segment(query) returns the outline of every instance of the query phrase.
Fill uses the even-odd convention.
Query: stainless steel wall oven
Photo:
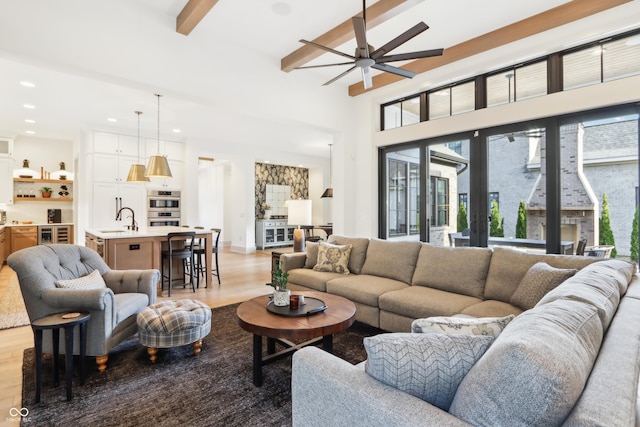
[[[181,210],[180,191],[164,190],[149,190],[147,200],[147,217],[149,226],[180,226],[180,214]]]

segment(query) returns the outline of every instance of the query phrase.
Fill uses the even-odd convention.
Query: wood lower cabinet
[[[3,227],[0,231],[0,267],[3,265],[6,260],[7,255],[6,244],[6,229]]]
[[[33,246],[36,246],[38,243],[38,226],[17,226],[15,227],[11,227],[10,236],[11,234],[11,254],[19,250]]]

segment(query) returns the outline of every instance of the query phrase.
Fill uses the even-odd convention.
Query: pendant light
[[[137,146],[138,152],[138,164],[132,164],[127,178],[127,182],[148,182],[151,180],[145,176],[146,170],[145,166],[140,163],[140,115],[143,114],[141,111],[134,111],[137,116],[138,124]]]
[[[158,151],[157,155],[150,157],[148,166],[146,176],[152,178],[171,178],[172,174],[166,157],[160,155],[160,97],[163,95],[157,94],[154,95],[157,96],[158,104],[158,128],[157,135]]]
[[[324,191],[321,197],[322,198],[331,198],[333,197],[332,178],[332,144],[329,144],[330,150],[330,184],[328,188]]]

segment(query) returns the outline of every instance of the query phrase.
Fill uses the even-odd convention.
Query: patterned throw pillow
[[[460,383],[479,358],[484,354],[493,341],[494,337],[475,335],[420,334],[404,333],[387,333],[363,339],[368,356],[365,367],[367,373],[381,382],[422,399],[446,411],[448,410]]]
[[[99,289],[107,287],[98,269],[93,271],[93,272],[85,276],[79,278],[67,280],[59,280],[55,283],[56,287],[60,288],[73,289],[81,289],[85,290],[92,289]]]
[[[411,329],[413,333],[432,333],[455,334],[483,335],[488,336],[497,337],[508,324],[508,323],[516,317],[512,314],[504,317],[487,317],[483,318],[465,317],[432,317],[413,320]]]
[[[526,310],[533,308],[543,296],[566,280],[574,275],[579,270],[575,269],[561,269],[555,268],[544,262],[538,262],[531,267],[524,276],[510,300],[511,304]]]
[[[314,271],[331,272],[335,272],[343,274],[349,274],[348,264],[352,245],[335,245],[324,242],[319,242],[317,262],[313,269]]]

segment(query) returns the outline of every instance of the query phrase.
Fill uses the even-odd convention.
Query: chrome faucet
[[[122,207],[117,213],[115,220],[118,221],[122,219],[122,211],[124,210],[128,210],[131,212],[131,216],[132,220],[131,225],[127,226],[127,229],[134,231],[138,231],[138,226],[135,220],[135,215],[134,210],[128,207]]]

